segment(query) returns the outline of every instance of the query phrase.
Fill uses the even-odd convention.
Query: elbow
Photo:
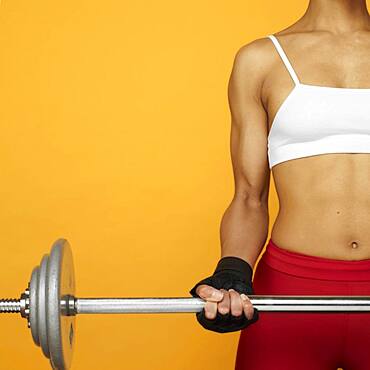
[[[243,202],[248,208],[259,209],[267,209],[267,204],[263,199],[259,198],[246,197]]]
[[[264,210],[268,210],[268,193],[258,191],[256,190],[250,189],[247,191],[245,191],[240,194],[236,194],[236,198],[240,200],[243,204],[245,206],[251,209]]]

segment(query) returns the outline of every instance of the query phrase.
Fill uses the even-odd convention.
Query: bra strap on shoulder
[[[272,41],[274,45],[282,60],[295,84],[300,84],[299,80],[288,58],[280,44],[277,38],[272,34],[267,36],[272,40]]]

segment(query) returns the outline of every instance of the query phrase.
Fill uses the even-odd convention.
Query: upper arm
[[[245,200],[251,205],[267,205],[270,177],[270,170],[268,165],[267,148],[268,122],[267,114],[264,108],[261,97],[261,90],[264,71],[263,61],[266,59],[264,54],[263,41],[256,40],[240,48],[236,53],[228,86],[228,98],[231,115],[231,136],[230,140],[231,154],[235,185],[235,197],[240,197]]]

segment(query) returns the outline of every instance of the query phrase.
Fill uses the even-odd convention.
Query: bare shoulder
[[[271,52],[271,40],[267,37],[261,37],[239,47],[239,48],[236,52],[235,59],[239,60],[238,61],[252,65],[258,63],[256,64],[261,64]]]
[[[250,87],[254,87],[257,93],[260,89],[266,75],[269,71],[274,60],[271,47],[271,40],[267,37],[262,37],[240,46],[235,53],[232,70],[231,81],[236,80],[245,84]]]

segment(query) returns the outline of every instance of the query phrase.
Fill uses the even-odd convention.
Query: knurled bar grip
[[[189,313],[201,311],[204,307],[205,301],[199,298],[76,298],[74,304],[76,314],[113,314],[136,313]],[[250,295],[248,297],[254,307],[261,311],[365,311],[370,311],[370,296],[282,296],[276,296]]]

